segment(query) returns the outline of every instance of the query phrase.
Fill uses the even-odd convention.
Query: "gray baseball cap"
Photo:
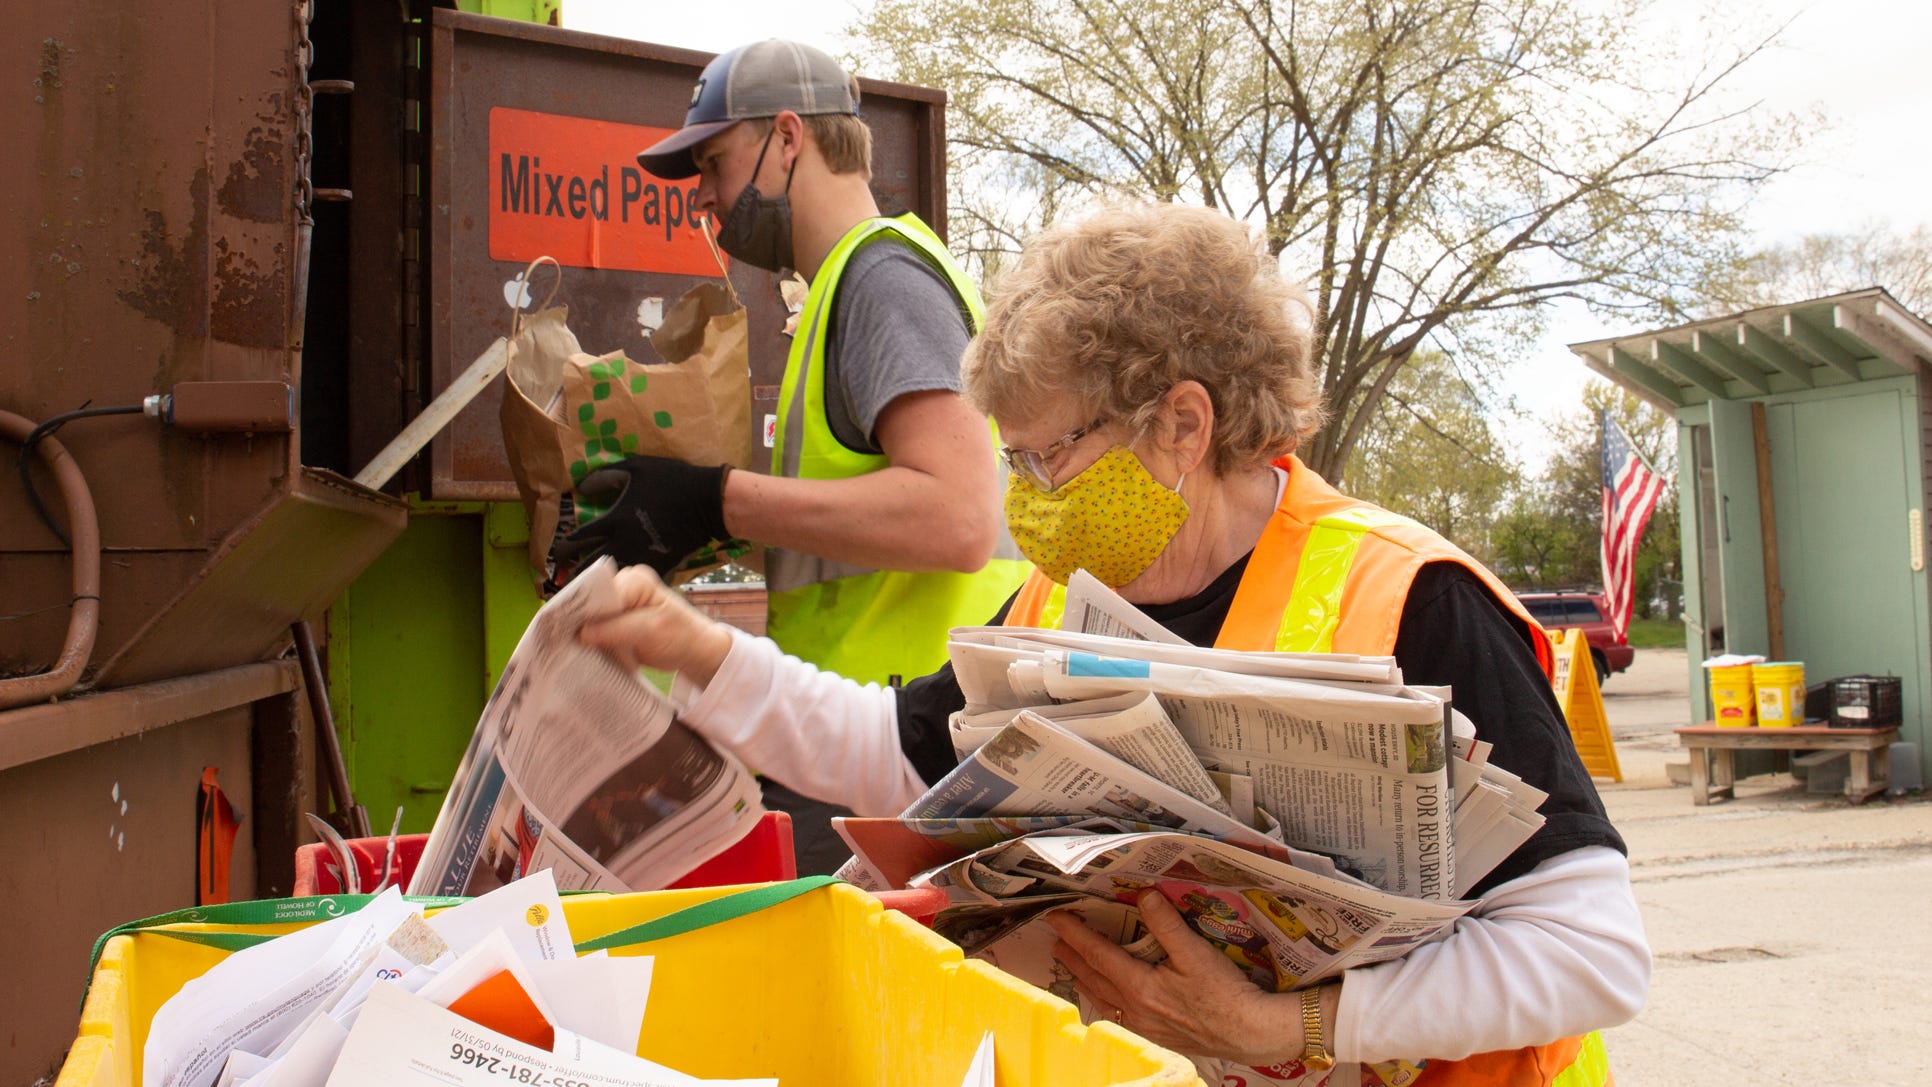
[[[811,46],[774,38],[722,53],[706,66],[695,85],[683,129],[637,154],[638,163],[648,172],[665,179],[687,178],[699,173],[692,159],[692,147],[742,120],[772,117],[787,110],[800,114],[859,114],[857,82],[830,55]]]

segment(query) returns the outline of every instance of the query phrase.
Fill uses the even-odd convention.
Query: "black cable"
[[[81,594],[61,603],[14,614],[0,615],[0,621],[9,621],[22,619],[45,613],[72,607],[76,603],[82,600],[92,600],[99,602],[99,595]]]
[[[52,434],[66,423],[75,419],[111,415],[140,414],[146,409],[143,404],[122,405],[96,408],[85,407],[85,402],[82,408],[54,416],[38,425],[24,442],[17,463],[18,471],[24,490],[38,516],[66,547],[72,548],[72,540],[54,519],[52,513],[43,503],[32,480],[31,463],[34,448],[44,438]]]

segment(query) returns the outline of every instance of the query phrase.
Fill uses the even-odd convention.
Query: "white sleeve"
[[[679,718],[714,744],[734,754],[753,769],[808,797],[845,806],[862,816],[896,816],[928,788],[900,749],[895,692],[872,683],[863,685],[783,654],[773,641],[734,630],[732,648],[710,683],[702,689],[679,677],[671,696],[684,708]]]
[[[1345,972],[1336,1020],[1335,1049],[1338,1059],[1368,1062],[1400,1058],[1458,1059],[1477,1053],[1539,1045],[1626,1022],[1642,1008],[1649,984],[1651,957],[1623,854],[1604,846],[1590,846],[1550,858],[1522,876],[1494,888],[1475,911],[1456,922],[1447,938],[1418,948],[1401,959]]]

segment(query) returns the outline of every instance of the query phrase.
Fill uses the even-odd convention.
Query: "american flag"
[[[1606,411],[1602,413],[1601,484],[1603,534],[1601,552],[1606,594],[1610,601],[1612,621],[1620,638],[1626,636],[1632,612],[1636,551],[1642,533],[1663,491],[1664,481],[1637,453],[1629,440]]]

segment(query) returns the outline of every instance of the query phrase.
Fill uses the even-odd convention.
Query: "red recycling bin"
[[[768,810],[745,837],[666,888],[683,889],[789,880],[797,877],[790,814]],[[344,888],[325,843],[310,843],[295,850],[294,896],[341,893]],[[885,891],[874,895],[886,906],[929,926],[948,900],[945,891],[930,889]],[[360,885],[373,888],[380,879],[389,840],[385,837],[348,839],[345,843],[357,866]],[[420,859],[428,834],[397,835],[395,849],[396,882],[406,885]]]
[[[768,810],[746,836],[666,888],[681,889],[788,880],[797,877],[789,814]],[[343,892],[343,883],[330,861],[331,853],[324,843],[312,843],[296,849],[294,895],[301,896]],[[387,837],[348,839],[346,845],[357,866],[360,885],[373,888],[380,878],[388,845]],[[410,834],[396,837],[396,882],[406,886],[422,853],[428,834]]]

